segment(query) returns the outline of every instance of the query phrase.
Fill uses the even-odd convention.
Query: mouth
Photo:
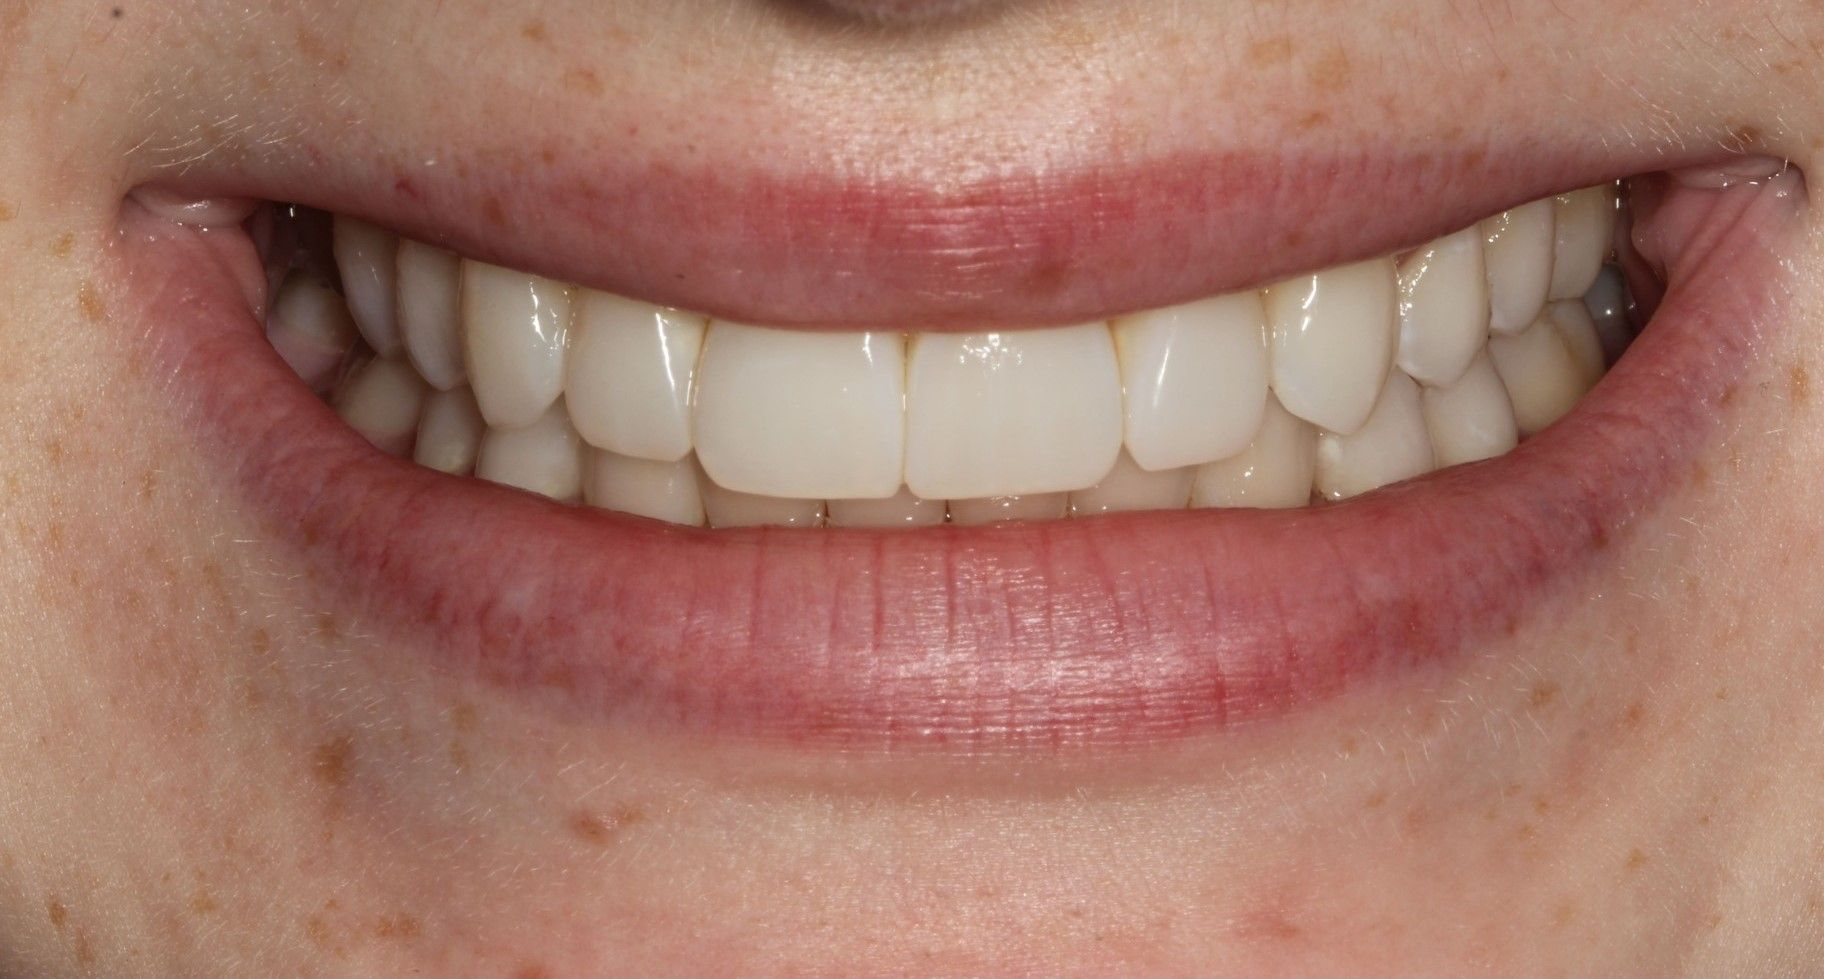
[[[1601,556],[1686,475],[1774,325],[1782,260],[1805,196],[1796,171],[1742,159],[1557,190],[1504,210],[1538,175],[1303,234],[1294,224],[1243,250],[1200,227],[1146,274],[1084,275],[1074,264],[986,293],[978,248],[949,253],[960,285],[935,290],[933,268],[859,275],[838,255],[891,255],[892,238],[825,252],[832,289],[810,300],[797,266],[744,304],[726,267],[686,282],[651,273],[677,256],[590,264],[534,235],[475,235],[488,196],[438,199],[456,218],[343,206],[306,188],[229,188],[318,206],[234,203],[142,187],[121,210],[122,277],[151,357],[177,376],[198,441],[276,536],[330,582],[347,612],[442,673],[600,723],[854,750],[933,748],[973,753],[1140,746],[1259,723],[1369,683],[1449,670]]]

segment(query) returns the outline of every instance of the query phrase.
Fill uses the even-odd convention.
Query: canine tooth
[[[483,415],[493,428],[519,428],[539,420],[563,392],[564,360],[569,317],[569,298],[566,288],[553,281],[466,259],[462,271],[462,317],[466,360],[473,389]]]
[[[1112,467],[1122,441],[1122,401],[1119,371],[1109,329],[1101,323],[1059,328],[983,334],[915,333],[908,358],[906,462],[905,482],[914,493],[928,499],[966,499],[1065,492],[1095,485]]]
[[[1402,372],[1391,373],[1369,420],[1349,436],[1326,432],[1319,434],[1315,483],[1319,493],[1331,500],[1346,499],[1397,482],[1423,475],[1433,469],[1434,458],[1421,403],[1420,386]]]
[[[1593,319],[1584,303],[1579,299],[1555,301],[1548,306],[1547,314],[1559,332],[1568,352],[1579,369],[1585,393],[1601,379],[1607,369],[1601,340],[1597,333]]]
[[[1485,238],[1485,257],[1490,294],[1490,331],[1498,335],[1512,335],[1526,329],[1536,318],[1546,301],[1553,274],[1555,239],[1553,202],[1548,198],[1523,205],[1483,221],[1480,226]]]
[[[300,270],[291,272],[281,284],[267,319],[267,335],[276,352],[313,391],[323,393],[330,389],[348,353],[359,339],[358,332],[343,297],[311,274]]]
[[[1112,326],[1125,392],[1125,444],[1134,461],[1149,470],[1164,470],[1213,461],[1242,451],[1258,429],[1266,401],[1268,374],[1264,311],[1257,291],[1249,291],[1120,318]]]
[[[1548,297],[1555,300],[1580,298],[1589,291],[1612,249],[1617,217],[1615,188],[1612,183],[1587,188],[1554,198],[1555,256]]]
[[[709,526],[719,528],[760,526],[817,527],[824,521],[824,503],[820,500],[796,499],[749,494],[723,488],[701,473],[699,468],[700,488]]]
[[[426,400],[419,423],[414,459],[420,465],[455,475],[468,475],[473,472],[483,435],[486,427],[471,392],[465,387],[446,391],[432,391]]]
[[[1482,233],[1474,226],[1436,240],[1407,257],[1399,266],[1400,324],[1397,364],[1407,375],[1427,384],[1448,384],[1456,380],[1482,348],[1488,335],[1488,288]]]
[[[1489,349],[1491,359],[1510,396],[1519,430],[1523,436],[1529,436],[1546,428],[1571,409],[1584,392],[1582,373],[1549,317],[1541,316],[1530,328],[1516,335],[1490,338]]]
[[[397,252],[397,322],[407,354],[421,375],[437,390],[449,391],[466,381],[460,325],[460,259],[450,252],[414,241],[401,240]]]
[[[1392,259],[1378,259],[1335,268],[1280,283],[1266,289],[1266,309],[1271,332],[1271,388],[1285,410],[1332,432],[1349,433],[1360,427],[1373,409],[1393,359],[1397,316],[1395,274]]]
[[[582,486],[582,444],[561,404],[551,407],[529,425],[513,428],[491,427],[483,437],[478,455],[475,474],[480,478],[530,491],[561,501],[571,501],[579,498]]]
[[[1624,277],[1620,269],[1613,265],[1604,265],[1590,291],[1582,298],[1592,317],[1594,326],[1600,339],[1606,363],[1614,364],[1633,340],[1634,332],[1630,316],[1632,304]]]
[[[1153,471],[1143,469],[1124,451],[1118,458],[1113,470],[1095,487],[1069,494],[1069,511],[1072,516],[1087,516],[1105,512],[1171,509],[1184,509],[1188,504],[1196,471],[1192,466]]]
[[[336,216],[333,226],[333,249],[347,302],[355,322],[368,345],[383,357],[391,357],[402,349],[396,320],[395,271],[397,240],[392,234],[358,219]]]
[[[1067,514],[1069,493],[1057,493],[1014,495],[981,499],[951,500],[948,506],[951,522],[958,525],[971,526],[1010,521],[1027,521],[1059,519]]]
[[[1248,448],[1231,458],[1198,467],[1193,485],[1192,502],[1193,507],[1294,508],[1310,503],[1316,468],[1316,429],[1283,408],[1276,399],[1269,399],[1260,430]]]
[[[410,455],[426,389],[424,382],[407,364],[395,359],[375,358],[358,369],[348,380],[336,397],[336,411],[349,425],[379,449],[395,456]]]
[[[705,336],[697,380],[694,437],[698,458],[707,474],[722,488],[772,497],[875,499],[893,496],[901,487],[905,437],[905,348],[898,333],[787,331],[714,321]]]
[[[622,455],[667,462],[683,459],[692,449],[690,406],[692,384],[707,321],[699,316],[591,290],[581,290],[575,299],[571,346],[568,356],[565,395],[572,419],[582,437],[593,445]]]
[[[1443,468],[1500,456],[1513,449],[1518,443],[1518,432],[1513,407],[1506,389],[1487,354],[1479,354],[1460,378],[1449,386],[1426,388],[1422,393],[1423,410],[1436,465]]]
[[[690,458],[668,461],[656,461],[605,451],[589,451],[584,481],[585,499],[593,506],[681,525],[704,526],[706,520],[697,467]]]
[[[829,524],[833,527],[933,527],[944,522],[944,500],[929,500],[913,495],[911,490],[902,489],[883,500],[829,500]]]

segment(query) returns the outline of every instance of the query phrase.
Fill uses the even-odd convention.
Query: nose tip
[[[934,20],[970,13],[998,2],[998,0],[820,0],[826,7],[862,19],[890,23],[909,23]]]

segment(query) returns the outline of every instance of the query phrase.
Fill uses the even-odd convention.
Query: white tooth
[[[1120,318],[1112,324],[1125,394],[1125,439],[1128,452],[1145,469],[1160,470],[1204,463],[1235,454],[1245,448],[1259,426],[1266,399],[1268,374],[1264,311],[1257,291],[1249,291]]]
[[[824,514],[824,502],[819,500],[785,498],[742,493],[721,487],[702,473],[699,466],[700,488],[709,526],[719,528],[763,526],[780,526],[810,528],[822,525]]]
[[[776,497],[830,499],[877,499],[893,496],[901,487],[904,452],[905,348],[900,333],[787,331],[714,321],[705,336],[697,380],[694,437],[698,458],[707,474],[722,488]]]
[[[448,391],[462,384],[466,378],[460,329],[460,259],[450,252],[414,241],[401,240],[397,257],[397,320],[406,351],[422,376],[436,389]]]
[[[1488,333],[1488,290],[1482,233],[1473,227],[1439,239],[1413,252],[1399,265],[1400,329],[1397,364],[1409,376],[1428,384],[1449,384],[1460,376],[1485,343]]]
[[[971,526],[1010,521],[1031,521],[1060,519],[1067,514],[1069,494],[1061,493],[1014,495],[990,498],[953,500],[948,504],[951,522],[958,525]]]
[[[946,505],[944,500],[928,500],[914,496],[909,490],[902,490],[891,498],[876,500],[828,500],[828,525],[834,527],[870,528],[891,527],[909,528],[939,525],[945,521]]]
[[[345,295],[354,320],[369,346],[385,358],[400,352],[401,342],[395,315],[395,264],[397,240],[392,234],[358,219],[336,216],[333,223],[333,248]]]
[[[483,436],[474,473],[480,478],[537,493],[561,501],[571,501],[580,497],[582,482],[582,444],[569,421],[562,404],[553,406],[529,425],[515,428],[492,427]]]
[[[1436,465],[1443,468],[1500,456],[1517,446],[1518,434],[1513,408],[1506,390],[1488,355],[1477,356],[1463,376],[1447,387],[1427,388],[1422,393],[1423,407]]]
[[[1591,289],[1583,299],[1592,316],[1594,325],[1600,339],[1606,363],[1614,364],[1631,343],[1635,334],[1630,319],[1631,302],[1624,277],[1620,269],[1613,265],[1605,265]]]
[[[1553,202],[1548,198],[1526,204],[1483,221],[1480,226],[1485,238],[1485,257],[1490,294],[1490,331],[1498,335],[1512,335],[1527,328],[1543,308],[1552,279],[1555,247]]]
[[[1184,509],[1188,504],[1196,469],[1191,467],[1149,471],[1142,468],[1124,451],[1118,458],[1114,469],[1095,487],[1070,493],[1069,508],[1071,516],[1086,516],[1107,512],[1170,509]]]
[[[342,296],[307,272],[297,270],[290,273],[279,288],[267,321],[268,339],[281,357],[314,392],[322,393],[332,386],[345,359],[360,337]]]
[[[1392,362],[1397,335],[1396,275],[1392,259],[1378,259],[1339,267],[1279,283],[1266,289],[1266,308],[1271,334],[1272,388],[1284,409],[1329,431],[1348,433],[1363,425],[1373,408]]]
[[[1197,468],[1191,503],[1196,507],[1290,508],[1306,506],[1311,500],[1316,468],[1316,429],[1283,408],[1276,399],[1269,399],[1260,430],[1248,448],[1235,456]]]
[[[494,428],[521,428],[538,420],[562,393],[569,314],[568,290],[553,281],[466,259],[462,271],[462,315],[466,361],[474,393],[485,419]]]
[[[447,473],[465,476],[473,473],[481,441],[486,427],[470,390],[465,387],[441,392],[433,391],[427,399],[420,420],[414,459],[418,464]]]
[[[667,462],[681,460],[692,450],[690,408],[692,384],[706,323],[703,317],[591,290],[581,290],[576,298],[565,391],[566,401],[579,434],[593,445],[622,455]]]
[[[1592,317],[1584,303],[1580,299],[1559,300],[1548,306],[1547,315],[1559,332],[1568,352],[1579,369],[1585,392],[1594,387],[1605,373],[1606,365],[1602,344]]]
[[[1101,323],[1069,327],[983,334],[915,333],[908,358],[906,462],[905,482],[914,493],[928,499],[965,499],[1064,492],[1095,485],[1112,467],[1122,441],[1122,398],[1119,371],[1109,329]]]
[[[1548,297],[1557,300],[1579,298],[1589,291],[1612,248],[1617,212],[1614,184],[1605,184],[1554,197],[1555,225],[1555,258]]]
[[[1350,435],[1319,433],[1315,484],[1320,495],[1332,500],[1347,499],[1390,484],[1420,476],[1432,471],[1434,459],[1421,402],[1420,386],[1401,371],[1391,374],[1367,423]]]
[[[1546,428],[1571,409],[1584,392],[1582,373],[1566,347],[1560,334],[1548,317],[1541,316],[1531,327],[1517,335],[1491,338],[1489,345],[1490,356],[1510,396],[1520,433],[1528,437]]]
[[[703,526],[706,520],[696,463],[688,458],[671,461],[655,461],[604,451],[591,451],[584,480],[586,500],[593,506],[677,524]]]
[[[347,423],[376,447],[392,455],[403,456],[410,454],[426,390],[425,384],[409,365],[399,360],[376,358],[359,368],[348,379],[336,397],[336,411]]]

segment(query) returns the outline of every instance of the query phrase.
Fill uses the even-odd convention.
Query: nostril
[[[986,8],[999,5],[1005,0],[816,0],[820,5],[852,17],[880,23],[901,24],[925,22],[977,12]]]

